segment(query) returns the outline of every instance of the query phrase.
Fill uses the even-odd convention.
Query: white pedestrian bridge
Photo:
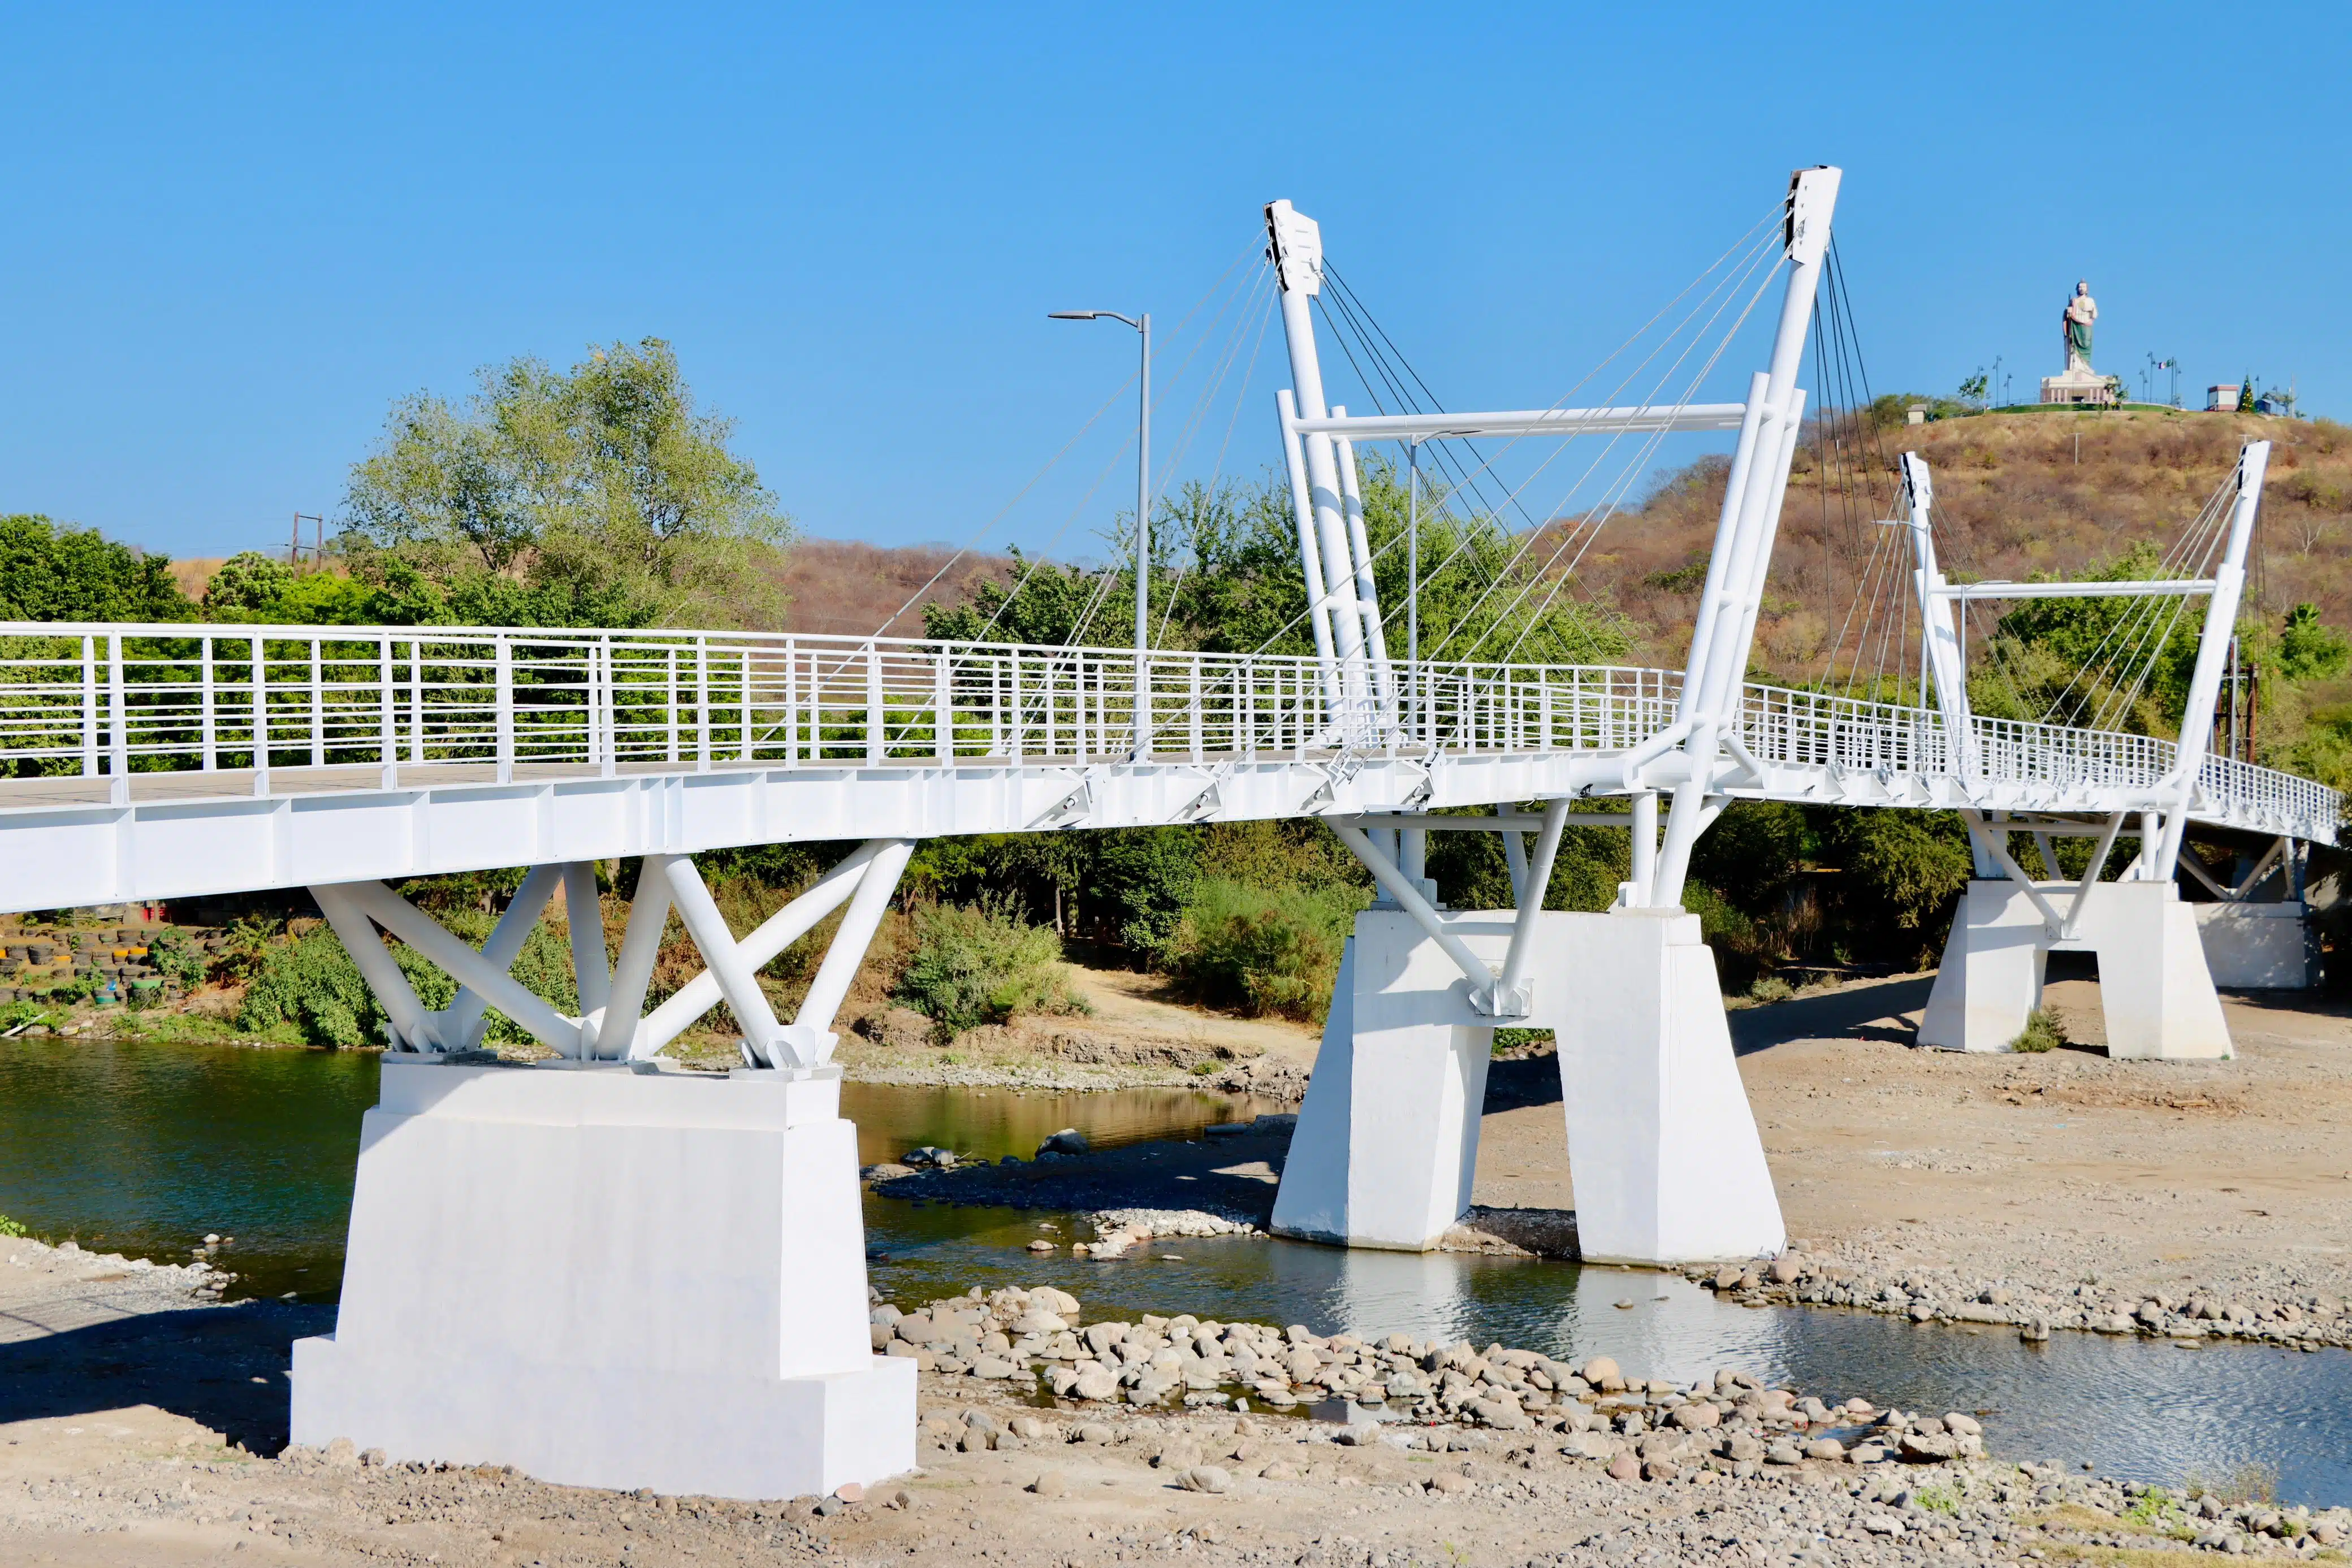
[[[1297,656],[675,631],[37,623],[0,626],[0,908],[39,909],[293,886],[310,889],[387,1014],[382,1102],[365,1121],[337,1332],[294,1346],[293,1437],[380,1448],[394,1458],[510,1463],[554,1481],[752,1498],[820,1492],[912,1467],[915,1365],[870,1354],[855,1132],[839,1115],[835,1018],[919,838],[1285,818],[1323,820],[1369,869],[1382,896],[1356,920],[1271,1218],[1283,1234],[1363,1248],[1427,1249],[1468,1206],[1494,1028],[1554,1031],[1581,1257],[1634,1266],[1776,1254],[1786,1243],[1777,1197],[1733,1056],[1713,958],[1681,901],[1694,842],[1743,799],[1959,813],[1975,862],[1917,1036],[1924,1045],[2005,1051],[2038,1004],[2050,952],[2096,954],[2111,1053],[2177,1060],[2231,1055],[2208,949],[2304,983],[2303,848],[2336,840],[2344,800],[2332,789],[2210,751],[2269,450],[2257,441],[2145,582],[1952,583],[1937,562],[1931,477],[1915,454],[1891,475],[1911,553],[1909,642],[1930,706],[1892,706],[1745,679],[1808,394],[1798,385],[1841,176],[1807,169],[1681,308],[1638,402],[1485,414],[1414,409],[1352,418],[1325,399],[1309,305],[1325,283],[1319,229],[1284,201],[1267,208],[1267,257],[1294,383],[1276,398],[1313,653]],[[1617,444],[1633,478],[1664,434],[1738,432],[1685,670],[1445,662],[1392,653],[1364,522],[1355,443],[1401,443],[1416,489],[1420,447],[1465,439]],[[2042,596],[2142,601],[2102,646],[2128,708],[2192,599],[2206,602],[2179,738],[1988,718],[1969,709],[1964,603]],[[694,866],[696,852],[790,841],[856,841],[843,860],[751,933],[730,930]],[[464,942],[394,890],[403,879],[516,865],[531,869],[485,943]],[[1424,871],[1429,831],[1499,833],[1517,907],[1447,910]],[[1570,824],[1626,830],[1631,874],[1606,913],[1540,907]],[[1769,361],[1737,402],[1696,401],[1717,358],[1693,346],[1721,321],[1726,343],[1786,273]],[[566,901],[577,994],[560,1008],[508,972],[556,896]],[[742,1066],[729,1075],[674,1071],[662,1048],[723,1000],[740,1029]],[[778,1019],[758,972],[838,911],[841,921],[792,1019]],[[652,969],[674,913],[708,968],[648,1009]],[[617,950],[605,943],[595,862],[642,859]],[[2182,846],[2191,825],[2269,844],[2223,878]],[[548,1051],[526,1069],[478,1050],[494,1007]],[[456,995],[428,1009],[384,938],[446,971]],[[2086,873],[2061,877],[2056,838],[2096,839]],[[2101,880],[2123,836],[2138,843],[2121,877]],[[1902,593],[1888,532],[1875,582]],[[2219,903],[2182,901],[2183,871]]]
[[[645,631],[0,623],[0,907],[55,907],[698,851],[750,844],[1402,812],[1633,794],[1678,785],[1690,772],[1676,735],[1683,672],[1612,666],[1449,664],[1388,666],[1391,698],[1354,711],[1326,702],[1316,658],[1171,652],[1134,652],[799,635]],[[1751,683],[1743,685],[1712,797],[1880,807],[2111,816],[2176,809],[2178,746],[2162,738],[1969,716],[1963,738],[1942,713]],[[2209,755],[2197,768],[2185,815],[2197,824],[2332,843],[2343,811],[2339,792],[2282,771]]]

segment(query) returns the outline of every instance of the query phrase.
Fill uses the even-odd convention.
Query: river
[[[868,1198],[866,1212],[875,1283],[905,1304],[979,1284],[1053,1283],[1080,1297],[1090,1317],[1156,1312],[1526,1346],[1571,1359],[1607,1353],[1636,1372],[1684,1380],[1725,1364],[1756,1370],[1825,1396],[1856,1395],[1907,1408],[1978,1411],[1999,1454],[2090,1460],[2107,1474],[2154,1480],[2226,1479],[2251,1465],[2275,1469],[2281,1500],[2325,1506],[2352,1500],[2352,1354],[2063,1334],[2030,1346],[2010,1333],[1843,1311],[1734,1307],[1672,1275],[1498,1259],[1358,1252],[1263,1239],[1165,1240],[1108,1263],[1025,1252],[1032,1239],[1075,1239],[1074,1216]],[[0,1042],[0,1210],[43,1237],[159,1260],[184,1259],[207,1232],[235,1238],[217,1260],[242,1276],[235,1292],[331,1301],[338,1288],[361,1114],[376,1100],[377,1057],[364,1053],[40,1040]],[[1077,1093],[846,1085],[843,1099],[869,1164],[928,1144],[985,1158],[1031,1154],[1048,1132],[1076,1125],[1097,1145],[1188,1135],[1255,1108],[1224,1097],[1177,1089]]]

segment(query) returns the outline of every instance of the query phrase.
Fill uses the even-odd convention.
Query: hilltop
[[[1871,459],[1916,450],[1932,466],[1943,566],[1954,578],[2023,579],[2038,571],[2076,577],[2110,560],[2136,540],[2168,546],[2233,467],[2243,440],[2265,437],[2274,445],[2250,570],[2247,612],[2273,622],[2296,602],[2315,602],[2330,623],[2352,623],[2352,428],[2325,421],[2137,410],[2126,412],[1987,413],[1864,433]],[[1811,441],[1798,453],[1757,638],[1756,664],[1788,680],[1815,677],[1861,590],[1863,572],[1880,534],[1870,523],[1896,512],[1887,479],[1875,479],[1869,509],[1844,507],[1841,481],[1851,479]],[[1614,521],[1580,573],[1591,591],[1612,599],[1631,621],[1641,661],[1676,664],[1684,653],[1724,487],[1727,464],[1715,457],[1669,476],[1634,515]]]

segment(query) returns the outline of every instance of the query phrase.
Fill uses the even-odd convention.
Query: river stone
[[[1226,1491],[1231,1484],[1230,1475],[1222,1468],[1205,1465],[1195,1465],[1185,1469],[1179,1478],[1180,1483],[1185,1490],[1204,1493],[1215,1494]]]
[[[1860,1444],[1851,1450],[1848,1457],[1852,1463],[1862,1465],[1880,1463],[1888,1458],[1888,1449],[1880,1443],[1872,1442]]]
[[[1587,1361],[1580,1370],[1580,1375],[1590,1385],[1613,1392],[1623,1388],[1622,1374],[1617,1363],[1609,1356],[1598,1356]],[[1615,1385],[1614,1388],[1607,1387],[1612,1384]]]
[[[1030,1305],[1039,1310],[1052,1312],[1068,1320],[1074,1320],[1080,1313],[1080,1302],[1076,1298],[1056,1288],[1049,1286],[1039,1286],[1029,1289],[1028,1295]]]
[[[1066,1331],[1071,1325],[1059,1314],[1033,1306],[1017,1319],[1013,1326],[1013,1332],[1024,1334],[1054,1334]]]
[[[1694,1401],[1679,1406],[1671,1413],[1669,1419],[1675,1427],[1687,1430],[1698,1430],[1715,1427],[1721,1422],[1721,1413],[1713,1403],[1702,1401]]]
[[[1795,1465],[1802,1461],[1803,1454],[1793,1441],[1783,1438],[1771,1443],[1765,1448],[1764,1462],[1770,1465],[1784,1466]]]
[[[1198,1445],[1181,1438],[1167,1443],[1152,1455],[1150,1462],[1155,1468],[1177,1472],[1202,1463],[1203,1456]]]
[[[1479,1399],[1471,1402],[1467,1408],[1469,1415],[1485,1425],[1505,1430],[1525,1430],[1534,1424],[1517,1406],[1503,1399]]]
[[[1002,1380],[1015,1378],[1023,1369],[1014,1363],[999,1355],[984,1354],[976,1358],[971,1364],[970,1375],[982,1379]]]
[[[1062,1129],[1051,1134],[1041,1143],[1037,1150],[1037,1154],[1082,1155],[1090,1152],[1090,1144],[1084,1134],[1073,1127]]]
[[[1572,1434],[1563,1445],[1562,1452],[1598,1461],[1611,1459],[1620,1446],[1602,1432],[1585,1431]]]
[[[1622,1482],[1631,1482],[1641,1479],[1641,1461],[1629,1452],[1621,1454],[1612,1460],[1607,1469],[1607,1473],[1613,1479]]]
[[[1129,1326],[1122,1322],[1105,1322],[1087,1325],[1082,1332],[1082,1336],[1089,1350],[1099,1355],[1125,1339]]]
[[[1095,1368],[1079,1374],[1073,1382],[1071,1391],[1081,1398],[1095,1401],[1112,1401],[1118,1396],[1118,1384],[1117,1378],[1105,1370]]]
[[[349,1437],[338,1437],[331,1440],[324,1450],[324,1460],[330,1467],[354,1469],[360,1464],[358,1452],[352,1441]]]
[[[1427,1487],[1431,1492],[1444,1495],[1458,1495],[1474,1491],[1476,1483],[1469,1477],[1455,1471],[1440,1471],[1429,1478]]]
[[[1846,1457],[1843,1444],[1833,1438],[1822,1438],[1808,1444],[1804,1450],[1804,1457],[1810,1459],[1831,1462],[1841,1461]]]
[[[1061,1498],[1068,1491],[1068,1482],[1063,1472],[1057,1469],[1044,1471],[1028,1486],[1027,1490],[1042,1498]]]
[[[1980,1423],[1973,1417],[1963,1413],[1952,1412],[1944,1416],[1943,1422],[1945,1430],[1961,1436],[1980,1436],[1983,1430]]]
[[[1903,1458],[1916,1462],[1947,1460],[1958,1457],[1959,1449],[1958,1440],[1950,1434],[1940,1432],[1910,1432],[1903,1435],[1898,1445]]]
[[[1107,1446],[1116,1442],[1116,1434],[1111,1427],[1099,1423],[1086,1423],[1077,1427],[1072,1435],[1075,1441],[1089,1445]]]

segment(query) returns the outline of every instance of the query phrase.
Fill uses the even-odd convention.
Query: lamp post
[[[1149,637],[1150,349],[1150,317],[1147,311],[1136,319],[1112,310],[1052,311],[1048,319],[1062,320],[1114,319],[1137,330],[1140,338],[1140,358],[1137,521],[1135,552],[1136,593],[1135,632],[1139,733],[1136,743],[1139,753],[1149,742],[1143,728],[1143,707],[1145,701],[1145,660]]]

